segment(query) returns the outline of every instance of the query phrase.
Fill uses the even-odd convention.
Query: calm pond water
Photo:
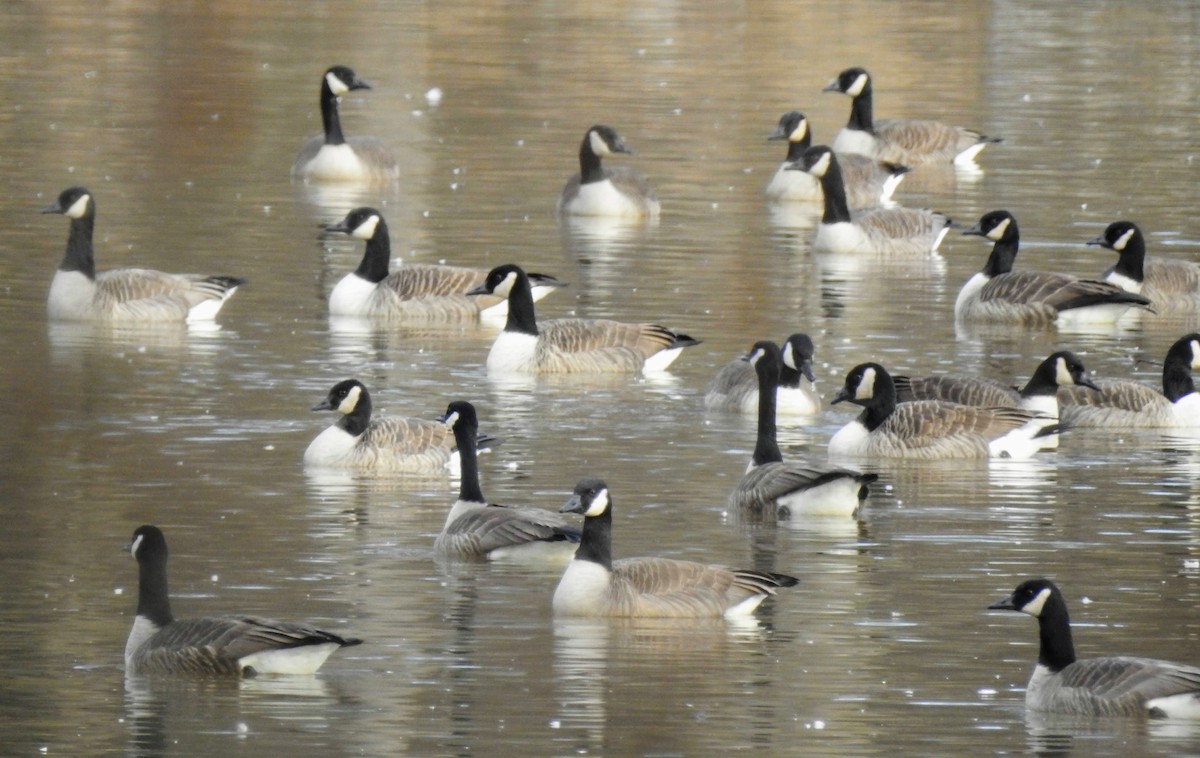
[[[1166,346],[1200,324],[1158,316],[1101,335],[1002,330],[956,334],[950,315],[955,293],[988,254],[978,238],[950,235],[940,259],[911,268],[822,259],[808,252],[813,213],[767,207],[761,195],[784,150],[765,139],[784,110],[803,109],[822,142],[846,120],[849,99],[819,91],[843,67],[862,64],[876,75],[876,114],[932,116],[1004,137],[971,173],[929,169],[910,175],[896,199],[943,210],[968,225],[993,208],[1013,210],[1026,238],[1018,266],[1098,274],[1112,253],[1081,245],[1118,217],[1138,221],[1156,253],[1200,257],[1195,204],[1199,155],[1200,7],[1190,2],[637,3],[153,3],[131,0],[69,14],[47,2],[0,5],[4,92],[0,331],[3,340],[0,571],[0,753],[7,755],[470,755],[707,755],[737,749],[782,755],[1054,753],[1168,755],[1200,752],[1200,726],[1037,719],[1024,713],[1021,694],[1037,650],[1033,620],[984,610],[1030,574],[1054,576],[1070,601],[1081,655],[1120,651],[1200,663],[1200,449],[1150,434],[1067,434],[1058,453],[1024,463],[887,464],[862,519],[747,528],[723,508],[753,446],[753,420],[703,411],[703,388],[715,369],[759,339],[811,333],[826,400],[852,365],[873,358],[904,372],[962,371],[1020,382],[1054,348],[1073,348],[1097,375],[1157,380]],[[308,411],[338,379],[365,380],[383,413],[436,417],[452,398],[475,402],[484,427],[507,441],[481,464],[490,499],[557,509],[583,474],[606,477],[615,498],[617,555],[659,554],[795,573],[802,583],[759,612],[759,626],[561,623],[549,614],[558,566],[439,565],[430,548],[456,490],[451,479],[321,478],[303,471],[302,450],[331,419]],[[541,303],[540,313],[658,320],[703,339],[665,378],[493,384],[482,369],[493,327],[349,332],[330,326],[324,296],[361,255],[361,244],[318,231],[360,203],[384,208],[400,258],[487,266],[515,260],[572,284]],[[316,677],[238,683],[124,679],[122,651],[135,606],[136,566],[120,548],[147,521],[164,527],[171,547],[175,611],[182,616],[238,611],[312,620],[368,641],[331,659]],[[249,278],[210,330],[73,328],[46,324],[44,297],[67,235],[63,218],[36,213],[69,185],[86,184],[98,199],[97,265],[234,273]],[[322,190],[293,186],[287,172],[301,142],[319,129],[318,79],[329,64],[348,63],[375,87],[343,102],[346,133],[378,135],[396,148],[405,176],[395,188]],[[618,127],[664,202],[656,225],[558,223],[552,209],[586,128],[597,121]],[[823,459],[826,440],[852,415],[840,405],[785,435],[786,456]]]

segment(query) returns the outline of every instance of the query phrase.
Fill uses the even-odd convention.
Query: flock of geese
[[[545,553],[568,561],[552,600],[555,614],[605,617],[740,617],[798,579],[787,575],[654,557],[614,559],[611,549],[613,495],[603,480],[585,477],[559,512],[489,504],[480,487],[477,454],[497,441],[481,431],[474,405],[456,399],[439,421],[373,417],[369,389],[355,378],[336,383],[312,410],[337,412],[339,419],[311,442],[304,454],[305,465],[370,471],[460,471],[460,492],[433,547],[439,555],[459,560]],[[1200,332],[1180,337],[1164,358],[1162,391],[1133,382],[1092,380],[1077,355],[1056,351],[1038,365],[1022,388],[974,376],[894,376],[879,362],[852,367],[832,402],[858,404],[862,412],[829,440],[832,459],[1028,457],[1057,446],[1060,434],[1076,427],[1167,427],[1200,425],[1200,403],[1191,372],[1200,367]],[[487,271],[443,265],[392,265],[387,223],[379,210],[362,206],[325,230],[365,242],[361,263],[332,288],[328,303],[330,315],[365,319],[378,324],[504,321],[486,360],[488,375],[661,372],[698,340],[664,325],[578,318],[537,319],[534,303],[563,285],[555,278],[506,263]],[[808,120],[796,110],[785,114],[769,138],[788,141],[787,157],[765,190],[771,201],[820,203],[824,209],[812,241],[812,250],[845,255],[932,256],[953,225],[944,214],[895,206],[891,196],[908,172],[928,164],[969,163],[997,138],[931,121],[874,119],[871,76],[851,67],[825,88],[852,97],[851,116],[830,146],[813,145]],[[985,266],[964,285],[953,308],[956,320],[1030,327],[1113,322],[1131,309],[1200,313],[1200,266],[1190,261],[1147,259],[1144,236],[1134,223],[1118,220],[1093,242],[1117,252],[1118,262],[1098,279],[1013,269],[1020,240],[1016,218],[998,209],[965,231],[993,244]],[[744,518],[761,520],[854,515],[877,475],[830,463],[785,461],[776,439],[777,417],[804,419],[822,407],[813,385],[814,343],[800,332],[781,342],[758,341],[745,356],[719,368],[703,397],[706,408],[758,414],[753,458],[728,500]],[[124,656],[128,673],[258,674],[314,672],[334,650],[362,642],[301,624],[242,616],[176,620],[171,613],[167,583],[167,546],[162,530],[147,524],[136,529],[128,549],[139,565],[139,604]],[[1033,579],[991,608],[1023,611],[1039,621],[1041,650],[1026,696],[1030,708],[1078,713],[1200,717],[1200,668],[1129,657],[1076,660],[1063,595],[1048,579]],[[66,251],[51,285],[47,311],[52,320],[134,323],[211,321],[244,280],[232,275],[191,276],[133,268],[97,273],[92,250],[96,203],[88,189],[72,186],[46,209],[71,221]],[[321,79],[320,103],[324,133],[303,145],[290,171],[295,181],[385,183],[401,178],[400,164],[384,143],[371,137],[345,137],[337,114],[341,95],[370,87],[350,67],[332,66]],[[634,168],[603,166],[602,159],[630,152],[616,130],[601,124],[588,129],[579,147],[580,171],[568,180],[556,205],[560,214],[655,217],[661,206],[648,180]],[[582,515],[582,527],[563,514]]]

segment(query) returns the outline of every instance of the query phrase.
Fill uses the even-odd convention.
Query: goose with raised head
[[[1024,612],[1038,620],[1040,642],[1037,663],[1026,687],[1025,704],[1031,710],[1088,716],[1138,716],[1200,720],[1200,668],[1161,660],[1127,656],[1110,656],[1082,659],[1076,658],[1067,606],[1059,588],[1047,578],[1022,581],[1010,596],[987,607],[991,609]]]
[[[389,181],[397,179],[400,174],[399,163],[389,148],[377,138],[366,136],[344,137],[341,127],[338,108],[341,97],[351,91],[372,88],[350,68],[342,65],[335,65],[325,71],[320,91],[320,105],[324,134],[312,137],[303,145],[294,162],[291,171],[292,176],[304,180],[329,181]]]
[[[176,620],[171,611],[167,577],[168,552],[164,535],[157,526],[144,525],[136,529],[127,548],[139,565],[138,601],[135,619],[125,647],[125,666],[127,675],[180,674],[199,676],[253,676],[263,674],[313,674],[336,649],[361,644],[362,640],[338,635],[304,623],[286,622],[243,615]]]
[[[835,137],[833,148],[839,152],[862,154],[880,160],[912,166],[940,163],[971,164],[979,153],[990,144],[999,143],[1001,139],[984,135],[974,130],[930,120],[906,119],[874,119],[872,80],[867,71],[858,66],[844,70],[824,88],[824,92],[838,92],[852,97],[852,107],[848,122]]]
[[[569,178],[560,196],[557,206],[560,213],[571,215],[593,216],[658,217],[661,205],[652,186],[640,171],[628,166],[602,167],[602,158],[624,153],[631,154],[623,139],[613,128],[603,125],[595,125],[586,132],[580,145],[579,154],[580,171]]]
[[[453,323],[479,320],[480,315],[500,317],[507,313],[507,299],[494,296],[469,296],[467,292],[483,283],[488,272],[484,270],[446,265],[406,264],[389,271],[391,255],[390,235],[383,215],[376,208],[360,207],[349,212],[342,221],[326,227],[326,231],[346,234],[353,238],[365,241],[364,253],[357,269],[341,279],[329,294],[330,315],[404,322],[434,322]],[[552,276],[530,273],[532,297],[536,301],[563,284]]]
[[[767,140],[787,140],[788,148],[785,161],[778,168],[764,191],[768,199],[779,202],[820,202],[824,198],[820,181],[805,172],[790,170],[790,166],[800,161],[812,140],[808,119],[800,111],[790,111],[781,117],[775,130],[768,136]],[[910,169],[906,166],[882,162],[859,154],[846,153],[837,155],[849,206],[853,208],[864,208],[890,204],[895,190]]]
[[[848,373],[844,386],[833,399],[832,404],[848,401],[864,407],[858,417],[839,430],[829,441],[830,457],[881,457],[927,459],[950,459],[995,457],[1029,458],[1041,448],[1041,437],[1057,432],[1057,424],[1046,418],[1043,425],[1031,423],[1040,414],[1011,407],[982,408],[934,400],[927,400],[898,403],[894,381],[885,368],[877,363],[864,363],[855,367]]]
[[[134,323],[196,322],[212,320],[244,280],[236,277],[171,274],[148,269],[126,268],[97,273],[94,258],[93,237],[96,209],[94,197],[85,187],[71,187],[61,192],[54,203],[43,209],[42,213],[63,214],[71,221],[65,254],[52,281],[48,298],[48,316],[55,320]]]
[[[340,468],[395,473],[432,473],[459,465],[459,456],[453,433],[442,422],[406,417],[372,418],[372,400],[364,384],[356,379],[347,379],[334,385],[323,400],[313,407],[313,411],[336,410],[341,416],[336,423],[324,430],[310,443],[304,454],[305,465],[321,468]],[[482,435],[476,440],[479,448],[489,448],[499,443],[496,438]]]
[[[808,148],[799,162],[787,170],[802,170],[819,180],[824,194],[823,214],[812,243],[812,249],[817,252],[842,253],[909,254],[927,255],[935,252],[950,229],[951,219],[943,214],[923,209],[895,208],[878,208],[851,215],[838,158],[829,146],[819,145]]]
[[[821,401],[814,384],[816,379],[812,364],[815,348],[808,334],[796,333],[788,337],[782,348],[782,360],[776,394],[776,413],[783,416],[798,417],[812,416],[821,410]],[[706,408],[749,413],[759,413],[759,379],[753,365],[742,355],[722,366],[710,382],[705,395]]]
[[[540,556],[569,558],[580,540],[580,529],[558,513],[536,508],[503,506],[489,503],[482,492],[479,480],[476,444],[478,433],[477,413],[473,405],[465,401],[454,401],[449,404],[442,421],[453,433],[461,460],[460,495],[450,510],[442,530],[435,541],[434,548],[439,555],[459,559],[502,559]]]
[[[535,374],[653,372],[665,370],[684,348],[699,344],[697,339],[656,324],[633,324],[602,319],[557,319],[540,322],[536,320],[530,282],[526,273],[516,264],[505,264],[491,270],[483,284],[467,293],[497,295],[508,299],[509,308],[505,327],[490,349],[487,360],[488,372],[494,374]]]
[[[1091,324],[1113,324],[1132,307],[1150,309],[1150,301],[1142,295],[1128,292],[1109,282],[1079,278],[1068,274],[1036,271],[1012,271],[1021,240],[1016,219],[1007,210],[996,210],[983,215],[979,222],[962,233],[982,237],[993,242],[993,248],[983,269],[968,280],[958,294],[955,305],[955,317],[958,322],[1009,324],[1040,327],[1055,325],[1068,327]]]
[[[583,514],[584,521],[580,545],[560,580],[553,597],[553,611],[558,616],[673,618],[740,618],[748,616],[768,597],[774,595],[779,588],[794,586],[798,580],[788,575],[755,570],[735,569],[689,561],[654,557],[628,558],[613,561],[611,550],[612,500],[607,484],[597,478],[586,478],[579,481],[561,512]]]
[[[1200,263],[1186,260],[1146,256],[1145,238],[1137,225],[1129,221],[1117,221],[1109,225],[1102,234],[1086,244],[1110,249],[1118,254],[1118,261],[1103,273],[1102,278],[1126,290],[1148,297],[1157,312],[1179,314],[1200,312]]]
[[[1098,380],[1098,391],[1085,393],[1069,387],[1060,388],[1058,398],[1062,406],[1060,415],[1066,425],[1087,428],[1161,428],[1200,427],[1200,395],[1196,388],[1193,371],[1200,369],[1200,333],[1190,333],[1175,341],[1169,349],[1163,362],[1162,391],[1138,382],[1118,380]]]
[[[755,371],[759,384],[759,402],[756,444],[751,462],[742,478],[729,497],[731,504],[745,514],[758,518],[787,518],[795,516],[854,516],[869,493],[869,484],[877,479],[877,475],[824,465],[813,465],[784,461],[777,442],[776,429],[776,391],[783,362],[779,348],[771,341],[760,341],[755,344],[745,358]]]

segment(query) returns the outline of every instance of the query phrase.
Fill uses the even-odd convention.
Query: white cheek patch
[[[1130,229],[1118,237],[1112,244],[1112,248],[1118,252],[1123,251],[1134,233],[1134,229]]]
[[[863,73],[858,76],[850,86],[845,91],[846,94],[852,97],[857,97],[862,93],[869,81],[867,74]]]
[[[91,198],[89,194],[82,194],[70,207],[66,209],[65,214],[68,218],[77,219],[82,218],[87,212]]]
[[[876,372],[874,368],[867,368],[863,373],[858,385],[855,389],[854,399],[869,400],[873,397],[876,378]]]
[[[326,74],[326,81],[332,93],[336,96],[340,96],[349,91],[348,85],[331,72]]]
[[[591,131],[589,134],[589,141],[592,152],[598,156],[607,156],[613,154],[607,143],[597,131]]]
[[[987,238],[993,241],[997,241],[1001,239],[1010,223],[1011,219],[1009,218],[1004,218],[992,229],[986,234]]]
[[[1034,617],[1039,617],[1043,609],[1045,603],[1051,595],[1051,591],[1048,587],[1043,589],[1030,601],[1023,606],[1018,610]]]
[[[373,238],[380,219],[379,215],[373,214],[352,230],[351,235],[357,239],[368,240]]]
[[[130,548],[130,554],[135,557],[140,546],[143,540],[143,535],[138,534],[131,543]]]
[[[587,509],[584,513],[585,517],[595,517],[604,513],[609,508],[609,497],[607,488],[604,488],[595,495]]]
[[[1200,369],[1200,341],[1192,340],[1190,344],[1192,355],[1191,369],[1195,370]]]
[[[1056,381],[1059,386],[1068,386],[1076,383],[1065,359],[1060,357],[1056,362]]]
[[[789,342],[784,345],[782,353],[782,360],[785,365],[794,370],[798,370],[795,360],[792,344]]]
[[[805,138],[808,132],[808,124],[807,119],[801,119],[797,125],[789,135],[789,141],[794,142],[800,142]]]
[[[506,298],[510,295],[511,291],[517,280],[517,276],[515,272],[511,272],[493,289],[493,294],[500,297]]]
[[[811,167],[807,169],[807,173],[819,178],[824,176],[828,171],[832,158],[832,153],[825,150]]]
[[[453,429],[457,422],[459,418],[459,412],[454,412],[447,416],[444,421],[445,425],[449,428]]]
[[[751,366],[756,366],[758,362],[766,353],[761,349],[756,349],[748,356],[748,360]]]
[[[337,410],[345,415],[352,413],[355,409],[359,401],[362,391],[360,387],[354,386],[349,391],[344,399],[338,405]]]

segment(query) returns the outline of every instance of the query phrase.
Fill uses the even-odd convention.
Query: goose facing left
[[[305,180],[328,181],[388,181],[398,179],[400,172],[399,164],[389,148],[377,138],[366,136],[344,137],[341,127],[338,106],[342,96],[351,91],[372,88],[349,67],[335,64],[323,74],[319,103],[322,116],[323,134],[314,136],[303,145],[294,162],[291,171],[293,177]]]
[[[657,324],[620,322],[611,320],[574,318],[536,321],[529,276],[516,264],[505,264],[491,270],[483,284],[467,294],[499,295],[508,299],[509,308],[505,327],[490,349],[487,360],[487,369],[490,374],[540,374],[657,372],[666,369],[684,348],[699,344],[698,340]]]
[[[612,127],[596,124],[585,133],[579,149],[580,171],[569,178],[558,200],[558,211],[563,214],[585,216],[658,217],[661,205],[650,183],[640,171],[628,166],[602,167],[602,158],[631,153],[624,141]]]
[[[236,676],[249,677],[261,674],[313,674],[336,649],[361,644],[362,640],[338,635],[304,623],[284,622],[244,615],[176,620],[171,611],[167,579],[167,546],[162,530],[150,524],[136,529],[128,549],[139,565],[139,584],[136,616],[124,650],[126,673],[132,675],[161,674],[180,674],[198,676]]]
[[[389,271],[391,252],[389,229],[383,215],[375,208],[361,207],[349,212],[342,221],[326,227],[326,231],[346,234],[353,238],[366,241],[364,253],[357,269],[341,279],[329,294],[330,315],[401,322],[438,322],[451,323],[475,321],[482,315],[501,317],[507,313],[507,299],[496,296],[469,296],[468,291],[484,282],[487,272],[479,269],[444,265],[405,264]],[[553,277],[530,272],[533,299],[537,301],[562,284]]]
[[[608,486],[599,478],[585,478],[576,484],[572,496],[559,511],[584,515],[582,538],[574,558],[568,565],[554,593],[553,610],[558,616],[672,618],[740,618],[748,616],[768,597],[774,595],[779,588],[794,586],[798,580],[788,575],[755,570],[735,569],[689,561],[652,557],[613,560],[611,551],[612,501]]]
[[[1137,225],[1130,221],[1117,221],[1110,224],[1101,235],[1086,244],[1104,247],[1117,253],[1118,261],[1101,275],[1103,279],[1127,291],[1143,295],[1153,303],[1156,311],[1177,314],[1192,314],[1200,312],[1200,264],[1194,261],[1146,256],[1146,247],[1144,235]]]
[[[1067,606],[1059,588],[1050,580],[1040,578],[1024,581],[1005,599],[989,605],[988,609],[1023,612],[1038,620],[1040,643],[1037,662],[1026,688],[1025,703],[1030,710],[1089,716],[1133,716],[1200,719],[1200,667],[1141,657],[1114,656],[1080,659],[1076,657]]]
[[[61,192],[56,201],[41,212],[65,215],[70,221],[70,230],[65,253],[51,284],[48,300],[48,317],[57,320],[138,323],[194,322],[212,320],[226,301],[245,280],[236,277],[172,274],[146,269],[118,269],[97,273],[94,260],[93,237],[96,209],[94,197],[85,187],[72,187]]]

